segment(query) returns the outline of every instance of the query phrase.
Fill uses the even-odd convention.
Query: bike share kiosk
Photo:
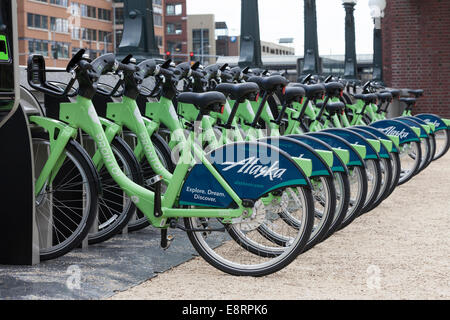
[[[0,5],[0,213],[2,221],[0,228],[0,264],[29,265],[39,263],[39,246],[35,221],[34,173],[32,144],[28,121],[24,111],[19,104],[20,99],[17,21],[17,5],[16,0],[1,0]]]

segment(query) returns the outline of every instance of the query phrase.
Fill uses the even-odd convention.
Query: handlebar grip
[[[154,75],[156,68],[156,63],[154,59],[147,59],[139,64],[138,66],[142,75],[144,79],[150,76]]]

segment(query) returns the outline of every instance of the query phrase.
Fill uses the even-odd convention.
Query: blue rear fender
[[[333,153],[333,165],[330,169],[334,172],[343,172],[348,175],[348,168],[341,159],[331,146],[319,139],[315,137],[304,135],[294,134],[296,135],[288,135],[287,137],[294,139],[308,145],[314,149],[317,150],[329,151]]]
[[[304,143],[288,137],[268,137],[257,140],[266,143],[270,145],[274,145],[290,155],[292,157],[303,158],[312,160],[312,176],[332,176],[332,170],[325,161],[313,148],[308,145]]]
[[[227,183],[240,199],[256,200],[274,191],[288,187],[301,186],[311,189],[311,182],[299,165],[285,152],[278,148],[262,142],[236,142],[219,147],[206,155],[206,159],[213,164],[218,173]],[[179,202],[182,205],[191,205],[224,208],[236,207],[236,203],[203,163],[197,163],[190,171],[181,190]]]
[[[348,150],[349,151],[350,159],[349,164],[348,162],[347,167],[352,166],[360,166],[365,168],[364,162],[362,158],[357,151],[353,148],[351,144],[344,139],[338,136],[321,131],[319,132],[313,132],[307,133],[304,135],[313,137],[318,139],[328,144],[333,148]]]
[[[387,135],[398,136],[400,143],[400,145],[406,143],[414,141],[420,143],[420,139],[411,127],[406,124],[396,120],[381,120],[370,124],[370,126],[378,129],[382,132]]]

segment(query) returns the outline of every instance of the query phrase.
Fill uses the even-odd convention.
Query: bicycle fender
[[[304,171],[286,152],[262,142],[237,142],[222,146],[210,152],[205,156],[218,172],[212,174],[203,163],[196,164],[189,173],[181,189],[179,203],[183,205],[191,205],[221,208],[228,208],[233,206],[234,202],[223,186],[219,184],[214,175],[218,174],[226,181],[228,185],[241,199],[256,200],[268,193],[284,187],[295,186],[304,186],[311,189],[311,183]]]
[[[348,172],[345,163],[348,163],[350,158],[348,150],[338,149],[334,149],[330,146],[324,142],[319,139],[310,136],[302,135],[290,135],[286,137],[294,139],[310,146],[316,151],[320,150],[325,151],[330,151],[333,155],[333,164],[330,169],[334,172]]]
[[[30,116],[29,121],[34,123],[43,128],[49,133],[50,140],[53,141],[55,140],[58,133],[62,133],[67,136],[67,140],[70,138],[77,139],[78,131],[67,124],[58,120],[40,116]]]
[[[389,147],[385,145],[389,152],[394,152],[398,153],[397,145],[399,144],[399,141],[397,136],[389,136],[385,134],[381,131],[380,130],[373,127],[367,126],[354,126],[356,127],[351,127],[353,128],[360,129],[368,132],[372,134],[382,141],[384,144],[384,141],[390,141],[392,145],[391,150],[389,150]]]
[[[434,134],[435,130],[436,132],[435,125],[431,123],[429,123],[427,124],[425,121],[419,118],[412,116],[406,116],[402,118],[409,119],[418,123],[426,130],[428,134]]]
[[[333,164],[333,156],[332,152],[328,151],[319,150],[317,151],[308,145],[304,143],[288,137],[267,137],[257,140],[268,144],[276,146],[287,153],[292,157],[309,159],[312,163],[312,169],[311,176],[328,176],[332,175],[331,168]]]
[[[395,120],[399,121],[408,125],[412,128],[417,128],[419,129],[418,134],[420,138],[428,138],[428,135],[426,130],[418,123],[414,121],[408,119],[402,118],[395,118]]]
[[[374,146],[361,135],[348,129],[327,129],[322,132],[332,133],[330,134],[336,135],[341,137],[352,144],[364,146],[366,149],[366,154],[365,159],[378,159],[380,158],[378,153]],[[380,144],[377,140],[376,148],[380,147]]]
[[[361,156],[351,144],[344,139],[338,136],[321,131],[319,132],[311,132],[306,134],[306,136],[311,136],[317,138],[331,146],[332,148],[348,150],[349,154],[349,158],[350,156],[349,162],[345,165],[350,166],[358,166],[365,167],[363,159]],[[360,146],[363,148],[365,146]]]
[[[380,157],[381,158],[390,159],[389,153],[392,148],[393,142],[390,140],[386,140],[379,138],[373,134],[367,131],[366,131],[353,127],[348,128],[348,129],[359,134],[369,141],[371,140],[375,140],[375,139],[380,142],[379,149],[378,153]]]
[[[441,130],[445,130],[450,128],[450,121],[445,122],[445,120],[438,116],[433,114],[420,114],[415,116],[414,116],[424,121],[428,124],[433,124],[435,127],[435,131]]]
[[[420,142],[420,139],[417,133],[411,127],[406,124],[396,120],[381,120],[370,124],[370,126],[378,129],[382,132],[388,135],[397,136],[399,139],[399,144],[403,144],[411,141]]]

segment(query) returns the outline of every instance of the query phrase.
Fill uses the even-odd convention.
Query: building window
[[[38,54],[47,57],[48,55],[48,43],[41,40],[29,40],[28,42],[29,54]]]
[[[193,51],[195,55],[209,55],[209,49],[210,45],[209,40],[209,30],[207,29],[193,29],[192,33],[193,43]]]
[[[71,6],[71,11],[72,15],[76,15],[84,17],[92,18],[96,18],[97,16],[97,11],[95,7],[77,3],[72,1]]]
[[[50,0],[50,4],[58,5],[59,6],[68,7],[68,0]]]
[[[83,28],[81,29],[82,39],[84,40],[93,41],[97,41],[97,30],[85,28]]]
[[[28,27],[43,29],[49,30],[48,29],[48,18],[49,17],[36,14],[28,13],[27,17]]]
[[[51,17],[50,20],[50,25],[51,31],[62,33],[68,33],[69,31],[69,24],[67,19]]]
[[[166,14],[170,16],[171,15],[181,15],[183,10],[183,5],[181,4],[169,4],[167,5],[166,6]]]
[[[71,32],[71,36],[73,40],[80,40],[80,31],[81,29],[77,27],[72,27]]]
[[[115,8],[115,23],[116,25],[120,25],[124,23],[124,8]]]
[[[161,26],[163,25],[162,20],[162,16],[159,14],[155,14],[153,15],[154,19],[154,25],[157,26]]]
[[[100,8],[98,8],[98,19],[106,21],[111,21],[111,10],[104,9]]]
[[[47,0],[34,0],[36,1],[43,2],[47,3]]]
[[[69,57],[69,46],[68,44],[56,42],[52,44],[51,48],[54,60],[55,59],[68,59]]]
[[[180,35],[182,34],[182,26],[179,24],[167,23],[167,29],[166,27],[167,33],[167,34],[171,34]]]
[[[159,48],[162,48],[163,46],[163,40],[162,36],[155,36],[156,42]]]
[[[182,43],[180,42],[176,42],[168,41],[167,44],[167,51],[170,51],[172,53],[181,53],[182,49]]]
[[[110,34],[112,33],[105,31],[100,30],[99,29],[98,34],[99,41],[105,42],[106,41],[107,43],[111,43],[111,38]]]
[[[122,40],[123,34],[123,30],[116,30],[115,36],[116,40],[116,45],[118,48]]]
[[[156,5],[157,5],[161,6],[162,4],[162,0],[153,0],[153,4]]]

